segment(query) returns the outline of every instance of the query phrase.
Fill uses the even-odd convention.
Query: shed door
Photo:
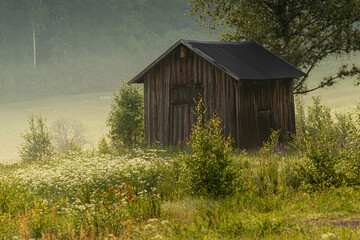
[[[266,142],[270,136],[271,132],[271,128],[273,128],[273,115],[271,109],[259,109],[258,112],[258,129],[259,135],[261,142]]]
[[[170,144],[175,145],[179,145],[184,146],[190,134],[191,128],[195,121],[194,111],[195,101],[197,101],[199,97],[203,97],[203,86],[200,84],[172,84],[170,87]]]

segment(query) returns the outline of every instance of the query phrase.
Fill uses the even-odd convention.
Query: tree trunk
[[[36,35],[35,28],[33,25],[33,60],[35,71],[37,66],[37,61],[36,56],[37,58],[36,53]]]

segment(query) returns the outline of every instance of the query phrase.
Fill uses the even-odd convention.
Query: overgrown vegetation
[[[140,89],[133,86],[124,85],[118,89],[118,93],[114,93],[114,97],[109,117],[106,124],[110,127],[110,136],[113,144],[118,148],[123,145],[129,147],[137,145],[135,144],[143,143],[144,139],[144,102],[143,95]]]
[[[208,122],[204,123],[203,116],[205,110],[201,98],[197,104],[195,115],[197,120],[192,130],[188,144],[192,151],[191,153],[180,156],[178,161],[185,163],[185,178],[189,185],[190,190],[196,194],[214,197],[220,197],[228,195],[234,191],[235,170],[232,161],[232,156],[231,137],[225,138],[222,134],[221,121],[219,117],[215,115]]]
[[[300,129],[297,139],[298,148],[305,156],[299,164],[297,171],[301,180],[313,188],[322,188],[337,187],[343,185],[357,185],[360,181],[353,179],[358,177],[358,167],[356,163],[360,161],[360,153],[359,144],[360,137],[358,119],[357,121],[358,109],[351,113],[345,114],[335,114],[335,122],[331,116],[329,108],[320,104],[320,98],[314,98],[313,106],[309,106],[307,116],[304,115],[304,111],[301,106],[301,103],[298,103],[298,129]]]
[[[198,121],[193,129],[188,148],[179,155],[179,148],[155,146],[147,148],[126,148],[114,149],[114,144],[103,138],[96,149],[76,151],[69,154],[59,154],[46,161],[36,161],[11,167],[3,167],[0,179],[0,238],[73,239],[225,239],[309,239],[356,239],[360,237],[359,227],[360,211],[359,195],[360,177],[360,150],[359,146],[360,106],[341,118],[331,115],[330,109],[322,105],[319,99],[314,99],[314,104],[306,109],[298,104],[298,134],[294,142],[282,142],[278,132],[274,131],[267,142],[261,149],[249,151],[232,150],[231,139],[222,137],[221,122],[216,116],[208,122],[202,121],[202,107],[198,105],[197,113]],[[351,126],[348,131],[337,131],[344,126]],[[320,119],[324,124],[315,123]]]
[[[46,160],[51,158],[54,152],[50,133],[46,125],[46,119],[40,115],[36,116],[37,115],[30,115],[28,120],[29,126],[29,131],[21,135],[23,139],[23,143],[19,149],[19,153],[22,160],[27,162],[36,161],[41,161]]]

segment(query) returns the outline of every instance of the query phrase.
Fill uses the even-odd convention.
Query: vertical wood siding
[[[195,119],[194,114],[194,98],[203,97],[206,110],[204,120],[210,119],[215,112],[222,119],[225,135],[230,135],[234,140],[234,146],[241,148],[251,148],[260,146],[270,134],[270,128],[275,130],[279,129],[284,133],[295,133],[295,121],[294,100],[292,92],[292,80],[288,79],[280,80],[236,80],[195,53],[188,49],[185,60],[180,58],[180,45],[159,63],[144,75],[145,115],[145,137],[148,144],[158,141],[165,145],[185,145]]]

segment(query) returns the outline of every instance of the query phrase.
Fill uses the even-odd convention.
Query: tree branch
[[[306,76],[302,78],[299,82],[294,88],[294,90],[296,90],[301,87],[304,82],[305,82],[308,77],[309,76]],[[315,63],[313,63],[307,71],[306,74],[309,75],[309,74],[314,67],[318,65]]]
[[[327,86],[331,86],[336,83],[335,80],[339,79],[343,79],[347,77],[352,77],[357,76],[358,83],[356,83],[356,85],[360,85],[360,68],[354,65],[349,70],[347,65],[343,65],[339,70],[339,72],[334,76],[325,77],[321,83],[316,87],[309,90],[299,91],[295,91],[294,94],[303,94],[308,93]]]

